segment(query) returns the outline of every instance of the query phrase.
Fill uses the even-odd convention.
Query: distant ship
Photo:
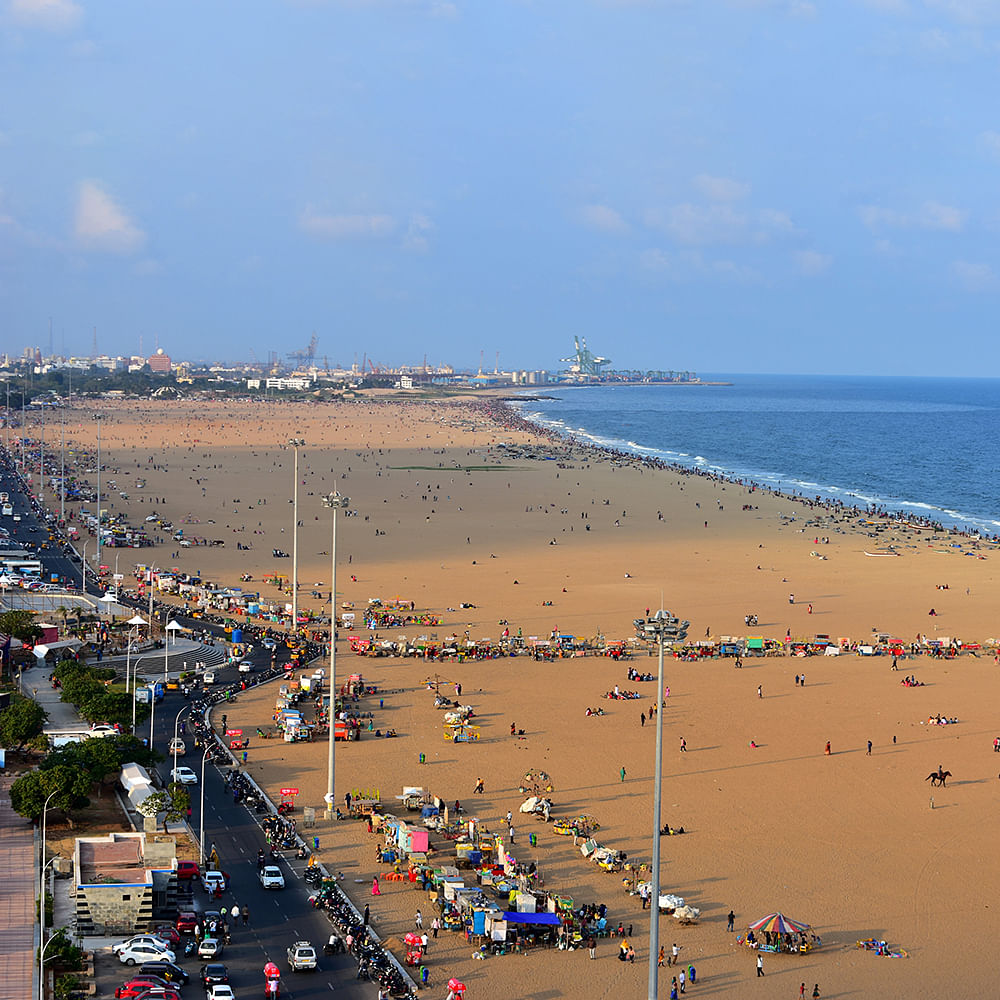
[[[558,381],[569,384],[676,384],[699,385],[727,385],[731,383],[707,383],[702,381],[695,372],[676,370],[610,370],[611,359],[594,354],[587,346],[586,338],[574,337],[574,354],[559,360],[571,367],[558,373]]]

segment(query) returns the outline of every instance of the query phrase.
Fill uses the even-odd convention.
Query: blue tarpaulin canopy
[[[510,923],[538,925],[558,925],[560,921],[557,914],[543,913],[524,913],[509,911],[503,913],[503,919]]]

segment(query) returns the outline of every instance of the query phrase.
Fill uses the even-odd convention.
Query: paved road
[[[14,777],[4,776],[0,778],[0,890],[0,951],[4,969],[0,977],[0,1000],[24,1000],[32,995],[37,926],[35,911],[35,901],[37,897],[37,869],[32,826],[22,817],[14,813],[10,805],[10,787]]]

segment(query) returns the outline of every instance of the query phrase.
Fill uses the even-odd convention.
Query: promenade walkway
[[[14,779],[4,775],[0,779],[0,929],[0,960],[3,970],[0,976],[0,1000],[26,1000],[32,996],[35,966],[36,926],[34,901],[37,882],[33,827],[28,821],[13,812],[10,802],[10,787]]]

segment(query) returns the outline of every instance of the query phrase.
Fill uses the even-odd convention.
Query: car
[[[201,980],[206,989],[212,985],[225,983],[229,983],[229,975],[227,966],[222,963],[209,963],[202,966],[200,973]]]
[[[154,987],[138,995],[136,1000],[182,1000],[181,996],[177,989],[172,987]]]
[[[168,753],[172,756],[184,756],[186,753],[186,744],[181,738],[172,738],[168,745]]]
[[[88,733],[88,737],[97,737],[114,736],[119,735],[119,730],[114,726],[107,723],[92,726]]]
[[[189,935],[194,933],[195,928],[198,923],[198,916],[196,912],[188,910],[179,912],[175,924],[176,929],[180,935]]]
[[[153,961],[155,962],[144,963],[139,969],[137,976],[143,977],[150,975],[159,977],[169,982],[185,985],[189,982],[190,976],[184,969],[175,964],[164,961]]]
[[[261,869],[259,876],[260,882],[263,888],[268,889],[283,889],[285,886],[285,880],[281,870],[276,866],[272,865],[268,865]]]
[[[176,963],[176,954],[160,941],[156,946],[148,943],[131,944],[117,952],[119,960],[122,964],[129,966],[160,960]]]
[[[181,939],[179,932],[174,926],[167,924],[163,925],[159,925],[153,928],[153,935],[165,941],[172,948],[179,944]]]
[[[240,662],[238,668],[238,672],[243,673],[249,673],[253,672],[255,668],[253,663],[247,659]]]
[[[161,951],[169,949],[169,944],[163,939],[151,934],[145,935],[136,935],[112,946],[112,953],[117,954],[130,946],[142,944],[147,944],[159,947]]]
[[[140,975],[127,982],[115,990],[115,997],[119,1000],[131,1000],[153,988],[169,986],[168,981],[157,975]]]
[[[208,988],[207,993],[207,1000],[237,1000],[231,986],[227,984],[217,984]]]
[[[208,870],[201,874],[201,883],[204,890],[211,894],[215,892],[216,888],[221,888],[224,892],[227,887],[227,881],[224,873],[216,870]]]
[[[200,877],[200,868],[198,863],[190,860],[179,860],[177,866],[177,878],[180,880],[188,880]]]
[[[177,782],[184,785],[194,784],[198,784],[198,777],[195,771],[184,765],[175,767],[171,771],[171,778],[172,782]]]
[[[209,937],[202,940],[198,945],[197,951],[199,958],[216,958],[221,956],[223,952],[223,944],[221,939]]]
[[[309,941],[301,940],[296,942],[287,949],[287,958],[291,971],[295,972],[305,970],[316,971],[318,967],[316,951]]]
[[[274,639],[266,638],[262,642],[263,648],[270,651],[277,648],[277,644]]]

